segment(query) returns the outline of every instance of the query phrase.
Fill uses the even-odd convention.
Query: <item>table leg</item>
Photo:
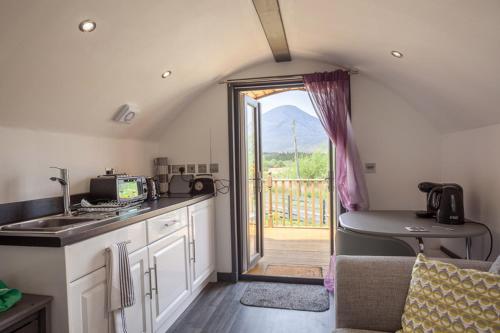
[[[469,260],[471,259],[471,237],[466,237],[465,242],[466,240],[466,259]]]
[[[419,249],[419,253],[424,253],[424,243],[422,238],[420,237],[416,237],[417,241],[418,241]]]

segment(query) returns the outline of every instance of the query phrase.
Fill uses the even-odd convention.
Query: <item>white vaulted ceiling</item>
[[[202,90],[227,75],[255,63],[272,60],[272,56],[251,0],[148,0],[140,1],[106,0],[70,1],[2,0],[0,4],[0,126],[23,127],[127,138],[152,138],[160,132],[162,127]],[[292,56],[357,67],[361,72],[397,92],[420,112],[428,117],[444,132],[500,123],[500,0],[471,0],[280,0],[282,16]],[[130,126],[113,123],[110,119],[123,103],[135,103],[141,111],[137,120]],[[97,29],[91,33],[81,33],[77,24],[88,17],[97,22]],[[398,50],[404,53],[403,59],[392,58],[390,50]],[[161,79],[161,73],[172,69],[173,75],[166,79]]]

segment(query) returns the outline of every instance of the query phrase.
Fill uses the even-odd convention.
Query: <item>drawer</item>
[[[150,244],[161,238],[170,234],[186,226],[187,226],[187,208],[182,208],[153,218],[147,220],[147,224],[148,244]]]
[[[65,253],[67,272],[67,281],[71,282],[87,274],[105,266],[105,249],[112,245],[122,241],[131,241],[127,246],[129,254],[144,247],[147,245],[146,233],[146,222],[142,221],[135,224],[100,235],[65,247]]]

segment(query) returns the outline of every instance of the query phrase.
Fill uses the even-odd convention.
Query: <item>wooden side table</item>
[[[23,294],[22,299],[10,309],[4,312],[0,313],[0,333],[50,333],[50,303],[53,297],[49,296],[45,296],[29,294]]]

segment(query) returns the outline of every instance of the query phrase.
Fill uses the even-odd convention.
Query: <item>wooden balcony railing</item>
[[[263,181],[263,195],[264,227],[299,227],[322,228],[329,228],[330,224],[331,209],[329,202],[330,191],[328,189],[328,181],[321,179],[273,179],[270,175]]]

